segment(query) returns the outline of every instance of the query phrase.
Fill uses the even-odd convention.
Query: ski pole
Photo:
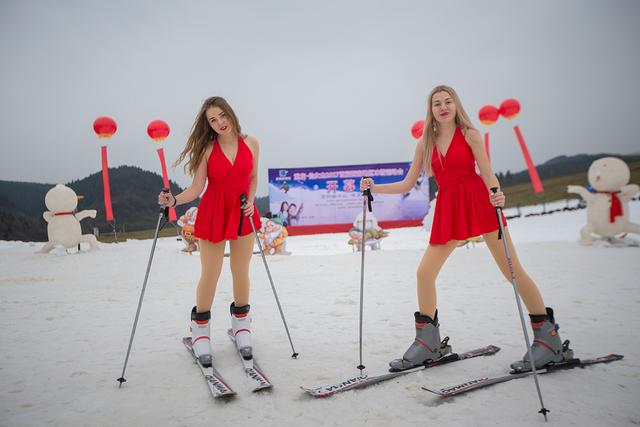
[[[290,334],[276,290],[273,281],[266,259],[263,249],[252,219],[250,217],[249,219],[254,235],[255,239],[258,245],[262,258],[270,283],[282,320],[290,343],[291,348],[293,353],[291,357],[293,358],[297,358],[299,354],[295,351]],[[247,199],[245,194],[241,194],[240,198],[241,202],[241,206],[247,205]]]
[[[124,377],[135,333],[143,299],[151,266],[154,253],[159,232],[166,224],[168,222],[169,212],[169,206],[161,206],[150,255],[140,296],[133,326],[125,359],[121,377],[117,379],[120,388],[126,380]],[[161,192],[168,194],[170,192],[169,188],[164,187]],[[161,223],[163,218],[165,218],[165,222]]]
[[[364,280],[364,276],[365,244],[366,220],[367,207],[371,213],[372,209],[371,203],[374,199],[369,188],[363,191],[363,219],[361,247],[361,263],[360,298],[359,321],[359,358],[360,364],[356,367],[362,372],[365,368],[362,358],[363,336],[363,302]]]
[[[510,275],[515,295],[516,303],[518,309],[528,355],[538,396],[541,406],[539,413],[543,414],[546,423],[547,420],[547,413],[551,411],[547,410],[544,404],[534,360],[532,354],[530,342],[526,327],[526,324],[519,294],[519,290],[514,272],[506,234],[504,230],[504,226],[502,220],[502,209],[499,207],[495,207],[496,214],[499,227],[499,232],[498,239],[502,238]],[[498,187],[493,187],[490,189],[494,194],[498,192]]]

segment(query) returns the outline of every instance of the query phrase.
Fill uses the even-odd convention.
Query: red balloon
[[[411,134],[415,139],[419,139],[423,136],[425,120],[421,119],[414,123],[411,129]]]
[[[507,119],[511,120],[517,117],[520,111],[520,103],[515,99],[508,99],[503,101],[500,107],[500,114]]]
[[[498,120],[500,112],[499,112],[498,108],[492,105],[484,105],[480,110],[478,114],[481,123],[485,125],[492,125]]]
[[[148,135],[156,142],[162,141],[167,138],[170,132],[169,127],[167,123],[161,120],[153,120],[148,124],[147,131]]]
[[[104,116],[96,119],[93,124],[93,128],[95,132],[99,138],[109,138],[113,136],[117,129],[116,123],[113,119],[109,117]]]

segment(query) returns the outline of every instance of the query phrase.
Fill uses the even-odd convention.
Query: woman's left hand
[[[490,193],[490,201],[493,206],[502,208],[505,204],[505,196],[503,192],[499,189],[496,193]]]
[[[245,216],[250,217],[253,215],[254,211],[254,203],[252,199],[251,201],[247,201],[242,207],[243,213],[244,211]]]

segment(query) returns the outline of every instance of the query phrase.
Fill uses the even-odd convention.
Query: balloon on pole
[[[106,216],[106,221],[110,222],[114,220],[111,198],[107,153],[107,146],[103,145],[101,148],[101,159],[102,167],[103,187],[104,201]],[[114,135],[117,129],[117,124],[112,118],[104,116],[96,118],[93,124],[94,131],[100,139],[109,139]]]
[[[500,115],[498,108],[492,105],[484,105],[480,110],[478,114],[481,123],[488,126],[492,125],[496,123]],[[487,131],[484,135],[484,139],[485,149],[487,156],[490,161],[489,138],[489,132]]]
[[[147,127],[147,133],[154,142],[162,142],[167,138],[170,132],[170,129],[167,123],[161,120],[152,120]],[[161,146],[157,151],[161,166],[163,182],[165,188],[170,188],[164,152],[163,148]],[[169,207],[169,221],[176,221],[177,217],[174,207]]]

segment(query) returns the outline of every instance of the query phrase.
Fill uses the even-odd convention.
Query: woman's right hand
[[[374,184],[374,180],[371,178],[367,177],[365,178],[361,178],[360,185],[360,191],[364,191],[370,188],[373,192]]]
[[[161,192],[158,195],[158,204],[164,206],[173,206],[175,201],[174,197],[171,193]]]

